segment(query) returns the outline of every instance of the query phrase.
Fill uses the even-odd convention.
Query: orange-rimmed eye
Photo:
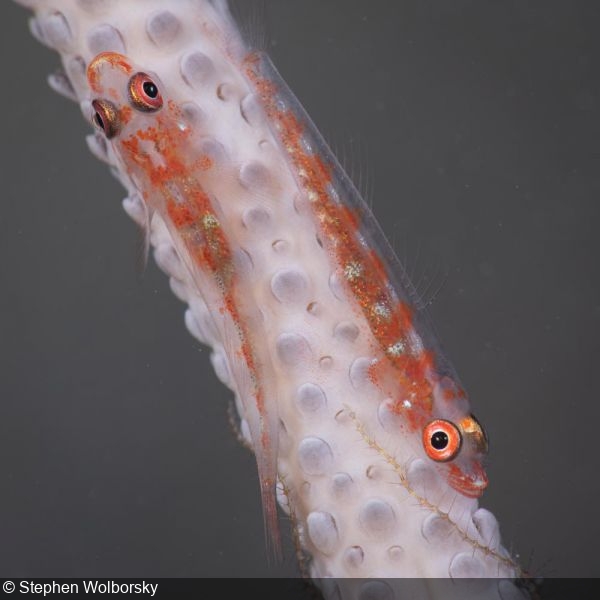
[[[132,105],[138,110],[146,112],[153,112],[159,110],[163,105],[163,100],[157,85],[146,73],[137,73],[130,79],[129,86],[129,95]]]
[[[487,454],[489,443],[486,433],[479,421],[471,414],[460,421],[459,426],[464,436],[479,454]]]
[[[93,124],[104,133],[107,139],[110,139],[114,137],[119,133],[121,126],[119,115],[116,106],[108,100],[101,99],[97,99],[92,102],[92,106],[94,111],[93,118]]]
[[[429,458],[436,461],[441,462],[449,461],[456,457],[460,449],[462,443],[462,439],[460,431],[452,422],[440,419],[431,422],[424,428],[422,440],[424,448]]]

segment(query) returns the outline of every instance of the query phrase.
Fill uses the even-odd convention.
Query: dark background
[[[598,292],[600,159],[599,6],[596,1],[390,0],[282,0],[267,2],[272,56],[293,90],[357,177],[370,181],[374,211],[422,290],[443,285],[429,312],[491,439],[489,486],[482,503],[499,517],[504,541],[534,573],[549,576],[597,576],[598,513],[598,391],[600,302]],[[135,228],[119,207],[124,191],[86,149],[83,137],[89,130],[77,107],[49,91],[44,78],[59,65],[57,57],[34,41],[27,31],[25,11],[8,1],[0,7],[1,128],[0,286],[0,576],[58,577],[75,576],[283,576],[297,573],[292,551],[282,565],[267,565],[254,460],[229,431],[226,409],[230,395],[213,374],[206,352],[183,329],[183,306],[170,293],[165,277],[151,264],[141,282],[135,277]]]

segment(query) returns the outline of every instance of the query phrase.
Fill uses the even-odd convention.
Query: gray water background
[[[598,576],[598,464],[600,415],[595,375],[599,365],[598,204],[600,188],[599,4],[591,1],[343,0],[268,1],[270,51],[279,69],[328,140],[346,157],[356,177],[371,182],[373,210],[422,289],[444,284],[428,311],[490,437],[489,488],[481,502],[499,518],[504,541],[533,572],[547,576]],[[231,395],[214,376],[206,351],[185,332],[182,307],[169,291],[166,278],[151,263],[141,283],[135,276],[136,231],[119,206],[124,191],[86,148],[83,135],[90,130],[75,106],[49,90],[44,78],[58,66],[58,57],[35,42],[26,29],[26,12],[9,1],[0,6],[1,125],[0,287],[0,577],[283,576],[298,574],[291,550],[282,565],[267,564],[254,460],[229,431],[226,408]]]

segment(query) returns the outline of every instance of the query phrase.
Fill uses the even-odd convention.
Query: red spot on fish
[[[133,112],[133,110],[128,106],[122,106],[119,112],[120,119],[123,124],[128,124],[131,119]]]
[[[194,222],[196,218],[193,214],[188,206],[184,205],[180,205],[170,198],[167,203],[167,209],[169,216],[175,227],[179,229],[190,226]]]
[[[211,169],[214,163],[213,159],[209,156],[205,154],[200,156],[195,162],[194,165],[199,169],[203,171],[207,171],[207,170]]]
[[[443,397],[445,401],[451,401],[455,399],[455,395],[454,390],[448,388],[443,390]]]
[[[456,464],[449,465],[449,472],[448,481],[451,487],[452,487],[464,495],[471,498],[477,498],[482,495],[488,484],[488,478],[484,470],[478,462],[473,462],[470,470],[464,471]]]

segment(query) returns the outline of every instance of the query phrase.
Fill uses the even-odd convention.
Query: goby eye
[[[144,112],[153,112],[159,110],[163,105],[163,100],[157,85],[147,74],[141,72],[136,74],[130,79],[128,88],[130,100],[134,108]]]
[[[119,133],[121,126],[119,115],[116,106],[108,100],[101,99],[97,99],[92,102],[92,106],[94,111],[93,119],[93,124],[104,133],[107,139],[110,139],[114,137]]]
[[[460,431],[452,422],[440,419],[431,422],[424,428],[423,433],[422,440],[425,451],[428,457],[437,462],[444,462],[449,461],[456,457],[462,445],[462,437]]]
[[[489,442],[485,431],[477,419],[472,414],[461,420],[459,424],[464,436],[475,449],[475,450],[481,454],[487,454]]]

